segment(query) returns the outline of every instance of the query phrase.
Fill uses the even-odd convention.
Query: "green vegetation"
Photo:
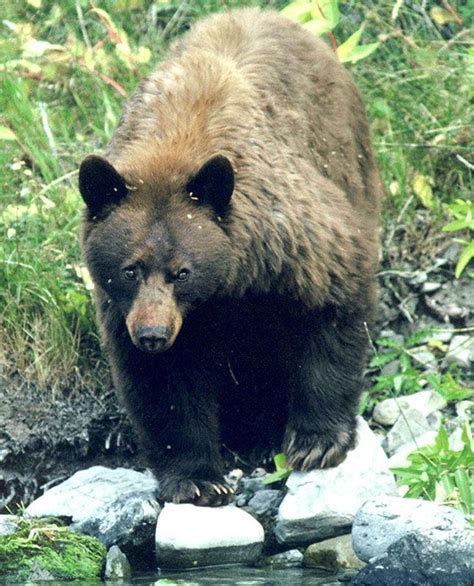
[[[448,435],[445,428],[441,426],[434,444],[417,450],[408,456],[409,466],[391,469],[398,476],[399,485],[407,487],[405,495],[408,498],[423,498],[454,506],[468,514],[474,514],[474,485],[472,481],[474,468],[474,444],[469,426],[465,423],[462,435],[463,450],[452,450],[449,445]]]
[[[404,340],[389,338],[382,338],[376,341],[377,348],[369,364],[369,368],[373,369],[373,377],[374,383],[371,389],[363,394],[360,406],[360,413],[371,413],[377,402],[390,397],[397,397],[414,393],[422,390],[427,382],[437,392],[443,396],[447,402],[464,400],[474,397],[474,388],[470,388],[458,382],[455,376],[461,370],[457,367],[443,372],[426,371],[427,366],[433,368],[438,366],[445,354],[447,346],[437,338],[437,330],[422,330]],[[432,351],[434,358],[433,364],[425,364],[423,360],[424,350]],[[397,369],[393,372],[385,372],[383,368],[391,363],[396,363]]]
[[[50,573],[58,580],[87,580],[92,583],[98,582],[105,559],[106,549],[98,540],[92,537],[75,533],[51,519],[32,519],[20,518],[17,532],[6,536],[0,536],[0,579],[5,579],[17,582],[24,582],[32,570],[43,570]]]

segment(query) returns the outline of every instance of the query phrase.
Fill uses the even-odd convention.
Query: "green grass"
[[[107,374],[96,334],[90,291],[82,277],[78,233],[82,204],[76,188],[76,168],[84,155],[102,148],[117,124],[126,94],[130,95],[138,80],[160,60],[167,44],[196,18],[227,6],[258,5],[285,6],[285,2],[239,2],[235,1],[155,2],[140,0],[105,0],[99,4],[104,14],[93,13],[87,0],[63,1],[10,2],[3,12],[0,27],[0,126],[12,130],[15,140],[0,139],[0,361],[5,373],[16,373],[40,387],[55,390],[86,385],[98,386]],[[467,35],[457,23],[449,23],[451,37],[446,39],[425,12],[403,6],[396,22],[391,21],[392,1],[366,2],[347,1],[341,6],[345,16],[334,34],[340,43],[366,19],[367,23],[362,42],[372,42],[381,34],[386,40],[369,59],[350,66],[366,98],[382,174],[388,193],[384,215],[389,230],[405,207],[401,221],[409,223],[411,215],[421,205],[414,186],[415,177],[421,174],[432,187],[432,203],[428,212],[434,226],[440,225],[444,219],[442,204],[469,197],[472,177],[456,155],[467,158],[469,146]],[[457,3],[461,17],[467,15],[466,3]],[[45,52],[33,39],[52,43]],[[128,51],[119,50],[116,33]]]

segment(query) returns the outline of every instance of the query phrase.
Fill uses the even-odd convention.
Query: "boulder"
[[[444,534],[447,538],[452,532],[464,529],[466,524],[464,516],[460,511],[428,501],[417,499],[404,498],[385,496],[379,496],[366,501],[356,514],[352,530],[352,536],[354,551],[361,560],[368,562],[386,552],[389,546],[408,534],[431,530],[436,531],[442,541]]]
[[[100,466],[96,466],[78,472],[67,480],[47,491],[27,507],[26,514],[34,517],[49,516],[65,518],[71,521],[71,529],[96,537],[107,547],[114,545],[123,546],[127,552],[145,546],[153,547],[153,535],[160,508],[156,496],[159,482],[150,474],[123,468],[112,469]]]
[[[159,516],[156,528],[156,550],[158,565],[165,568],[190,568],[238,563],[250,564],[256,561],[261,554],[264,538],[264,531],[259,522],[246,512],[232,505],[214,508],[197,506],[190,504],[177,504],[167,503]]]
[[[388,460],[375,435],[364,420],[358,417],[358,439],[356,448],[349,452],[345,460],[336,468],[317,470],[305,473],[293,471],[287,482],[288,492],[280,505],[274,533],[278,542],[287,546],[308,545],[317,541],[349,532],[356,512],[367,499],[382,494],[398,494],[394,478],[387,465]]]
[[[391,545],[385,554],[377,558],[360,572],[351,583],[354,586],[370,585],[377,586],[414,586],[418,585],[428,586],[472,586],[474,582],[474,532],[466,529],[454,528],[449,532],[432,529],[409,533]]]

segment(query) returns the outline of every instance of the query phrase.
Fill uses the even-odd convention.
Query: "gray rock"
[[[352,537],[354,550],[359,559],[368,562],[386,552],[389,546],[411,532],[419,532],[431,530],[439,533],[441,540],[443,535],[448,536],[452,531],[463,530],[466,524],[464,516],[457,510],[428,501],[413,499],[385,496],[380,496],[369,500],[360,508],[355,517],[352,532]]]
[[[67,480],[51,489],[32,503],[26,510],[27,515],[36,517],[43,516],[53,516],[67,518],[72,521],[71,529],[94,536],[108,547],[114,544],[127,548],[140,547],[148,543],[153,543],[154,529],[160,508],[155,496],[159,485],[152,475],[122,468],[111,469],[100,466],[96,466],[76,473]]]
[[[261,554],[265,532],[259,522],[243,510],[231,505],[217,508],[200,507],[189,504],[175,504],[167,503],[159,516],[156,528],[156,552],[159,566],[173,568],[188,568],[236,563],[251,563],[256,561]]]
[[[304,555],[297,549],[293,549],[281,553],[266,557],[258,561],[256,565],[257,567],[261,567],[270,566],[274,568],[287,568],[302,567]]]
[[[109,550],[107,554],[105,566],[105,578],[108,580],[130,581],[132,575],[131,566],[126,556],[117,545],[113,545]]]
[[[440,341],[440,342],[447,343],[451,340],[454,334],[454,327],[450,324],[445,324],[442,329],[435,329],[433,333],[433,338]]]
[[[399,372],[400,372],[401,367],[400,362],[399,360],[394,360],[384,365],[381,370],[381,374],[385,376],[392,376]]]
[[[388,463],[390,469],[394,467],[404,467],[410,464],[408,457],[413,451],[426,446],[434,444],[437,435],[437,431],[432,431],[425,432],[425,433],[413,440],[402,446],[389,458]]]
[[[416,408],[410,407],[403,410],[403,415],[399,417],[394,425],[385,438],[382,445],[388,454],[393,456],[398,450],[418,437],[431,430],[430,424],[425,416]]]
[[[14,515],[0,515],[0,537],[9,535],[13,533],[17,530],[18,526],[18,518]]]
[[[467,335],[455,335],[451,340],[444,361],[444,365],[447,366],[454,364],[468,369],[473,361],[474,363],[474,337]]]
[[[431,586],[472,586],[474,582],[474,531],[455,529],[445,534],[434,528],[418,533],[409,533],[390,546],[386,554],[379,557],[361,571],[351,583],[355,586],[367,585],[382,586],[414,586],[418,585]]]
[[[330,572],[337,572],[342,569],[360,569],[365,566],[365,563],[358,559],[354,552],[352,545],[352,539],[350,534],[325,540],[311,545],[306,549],[304,556],[304,566],[309,567],[318,568]]]
[[[279,490],[269,489],[258,490],[248,503],[249,511],[258,517],[267,515],[276,514],[278,508],[283,498],[283,492]]]
[[[287,482],[288,492],[280,506],[274,533],[278,542],[290,546],[308,545],[320,540],[349,532],[355,513],[368,498],[381,494],[397,494],[395,480],[387,465],[387,458],[376,437],[364,420],[358,417],[358,443],[355,449],[349,452],[345,460],[336,468],[312,471],[307,473],[293,472]]]
[[[426,370],[436,370],[437,362],[434,354],[425,347],[419,347],[421,348],[416,348],[410,351],[410,355],[417,364],[417,366],[422,368]]]
[[[427,390],[397,398],[392,398],[386,399],[377,404],[374,410],[373,415],[374,420],[379,424],[388,426],[394,425],[402,413],[411,408],[416,409],[425,417],[436,411],[446,408],[447,402],[438,392]]]

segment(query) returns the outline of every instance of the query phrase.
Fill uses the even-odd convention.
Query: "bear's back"
[[[198,22],[171,47],[166,58],[140,85],[126,107],[119,126],[109,146],[107,156],[132,185],[138,181],[157,186],[157,197],[172,197],[173,189],[185,186],[187,180],[212,156],[219,152],[231,161],[236,177],[231,213],[222,227],[235,247],[238,269],[228,287],[229,291],[242,292],[252,286],[261,291],[274,289],[278,278],[277,292],[303,298],[308,305],[319,304],[329,296],[330,282],[342,281],[345,297],[358,284],[359,275],[373,272],[378,256],[377,231],[380,182],[372,150],[367,119],[360,95],[350,76],[329,47],[299,26],[271,11],[245,9],[215,15]]]

